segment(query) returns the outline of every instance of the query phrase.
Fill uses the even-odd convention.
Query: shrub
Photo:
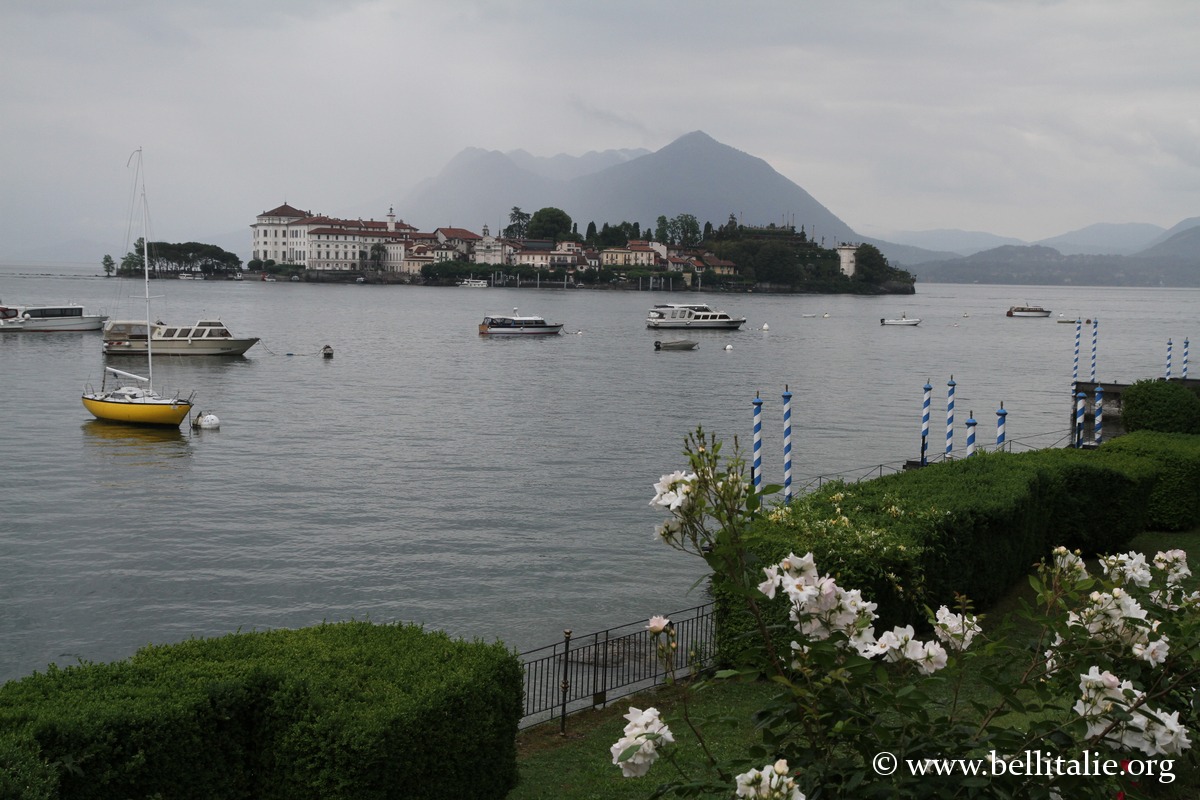
[[[127,661],[50,670],[0,686],[0,768],[0,773],[23,782],[21,791],[0,794],[24,800],[127,797],[238,798],[361,798],[504,797],[516,782],[515,735],[522,708],[523,673],[517,658],[500,645],[468,644],[414,627],[350,622],[299,629],[244,634],[144,648]]]
[[[1144,474],[1153,471],[1154,476],[1146,503],[1147,527],[1163,530],[1183,530],[1200,524],[1200,436],[1162,433],[1145,430],[1119,437],[1103,445],[1099,452],[1102,462],[1123,465],[1123,469],[1139,469]]]
[[[1148,430],[1169,433],[1200,434],[1200,397],[1179,383],[1163,380],[1141,380],[1122,391],[1122,406],[1121,419],[1124,430],[1131,433],[1140,430]]]

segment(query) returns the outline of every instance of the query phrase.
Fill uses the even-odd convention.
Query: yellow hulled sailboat
[[[177,395],[166,397],[154,390],[151,346],[147,339],[147,378],[106,366],[100,391],[86,390],[82,396],[83,406],[98,419],[138,425],[178,426],[192,409],[192,397],[182,398]],[[139,187],[144,233],[142,238],[145,297],[145,311],[148,330],[150,321],[149,266],[148,242],[149,231],[144,182],[141,165],[141,149],[133,153],[137,160],[135,172],[135,192]],[[111,390],[106,387],[110,376],[124,380],[137,381],[136,385],[125,384]]]

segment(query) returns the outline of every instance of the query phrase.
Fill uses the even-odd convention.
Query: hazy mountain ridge
[[[452,215],[464,227],[473,228],[508,215],[514,205],[529,213],[550,205],[564,210],[583,230],[589,222],[614,224],[626,221],[652,227],[659,215],[692,214],[701,223],[725,224],[731,214],[747,225],[794,224],[829,246],[861,236],[804,190],[774,170],[767,162],[717,142],[701,131],[686,134],[660,150],[566,180],[553,180],[521,168],[511,157],[492,150],[491,160],[464,150],[436,178],[415,190],[403,203],[405,220],[426,230],[448,224],[444,219]],[[471,169],[460,169],[466,161]],[[487,194],[497,188],[500,194]]]
[[[481,232],[485,224],[496,234],[506,226],[513,206],[530,213],[547,206],[562,208],[584,232],[588,224],[635,222],[651,229],[660,215],[693,214],[701,224],[725,225],[732,213],[744,225],[794,225],[828,248],[844,241],[872,243],[893,263],[928,281],[1004,282],[1014,274],[1038,283],[1088,282],[1090,268],[1095,282],[1129,282],[1136,285],[1179,280],[1171,285],[1195,285],[1187,264],[1200,265],[1200,216],[1185,219],[1168,229],[1141,223],[1099,223],[1032,243],[984,232],[949,229],[892,232],[880,237],[863,237],[801,187],[759,158],[718,142],[701,131],[694,131],[653,152],[640,149],[593,150],[580,156],[537,157],[523,150],[503,152],[472,147],[460,151],[434,176],[423,181],[394,207],[398,217],[426,232],[447,225]],[[107,253],[120,258],[111,245],[73,238],[18,252],[4,252],[4,261],[36,268],[58,264],[96,264]],[[252,248],[251,217],[240,230],[186,236],[190,240],[214,244],[249,260]],[[303,202],[332,216],[377,218],[387,204],[380,200],[366,209],[324,209],[318,197]],[[1008,247],[1027,251],[1020,255],[994,252]]]
[[[1183,230],[1163,243],[1133,255],[1064,254],[1053,248],[1043,245],[1016,246],[1007,245],[960,258],[935,261],[906,267],[921,282],[1057,285],[1061,284],[1200,287],[1200,226]]]
[[[535,156],[524,150],[519,149],[505,153],[515,164],[537,175],[554,180],[568,180],[590,174],[621,163],[649,154],[651,151],[643,149],[607,150],[602,152],[591,151],[577,157],[560,154],[550,157]]]

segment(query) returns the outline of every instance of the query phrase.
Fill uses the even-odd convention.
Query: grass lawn
[[[674,687],[661,687],[620,701],[598,712],[583,712],[567,718],[567,735],[560,735],[557,720],[521,732],[518,737],[519,784],[509,795],[507,800],[618,800],[648,797],[660,783],[680,777],[667,759],[660,759],[645,778],[623,778],[620,769],[612,764],[609,749],[621,735],[628,706],[659,708],[678,742],[671,748],[690,778],[698,777],[705,764],[682,717],[682,691]],[[776,690],[768,683],[714,682],[688,699],[689,712],[694,719],[705,719],[704,734],[720,761],[741,755],[758,739],[748,720]],[[1132,542],[1130,548],[1152,556],[1156,551],[1177,548],[1187,551],[1194,575],[1200,576],[1200,529],[1185,533],[1144,533]],[[1175,763],[1176,780],[1171,784],[1142,785],[1148,797],[1170,800],[1193,800],[1200,796],[1200,771],[1180,760]],[[993,620],[1001,619],[1032,591],[1023,580],[1006,598],[986,613]],[[1190,732],[1194,748],[1200,748],[1200,730]],[[713,726],[708,720],[723,719],[727,724]]]

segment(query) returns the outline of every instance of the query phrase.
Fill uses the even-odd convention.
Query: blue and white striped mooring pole
[[[753,491],[758,494],[761,490],[761,411],[763,402],[756,391],[756,398],[752,401],[754,406],[753,419],[753,450],[752,477]]]
[[[920,460],[923,467],[927,464],[927,452],[929,428],[931,395],[932,387],[928,380],[924,387],[924,391],[922,411],[921,442]]]
[[[1094,318],[1092,322],[1093,326],[1092,331],[1091,369],[1090,376],[1091,383],[1096,383],[1097,350],[1098,336],[1098,318]]]
[[[1189,339],[1185,338],[1183,353],[1182,379],[1187,380],[1188,366]]]
[[[951,455],[953,447],[954,400],[954,396],[956,383],[951,375],[948,382],[947,407],[946,441],[945,454],[948,459]]]
[[[785,383],[785,389],[782,395],[783,405],[784,437],[784,503],[788,504],[792,498],[791,477],[792,456],[791,435],[791,413],[790,406],[792,395]]]
[[[1166,380],[1171,380],[1171,374],[1172,346],[1172,340],[1168,338],[1167,347],[1166,367],[1165,376]]]
[[[1006,418],[1007,412],[1003,406],[1003,402],[1001,402],[1000,407],[997,411],[997,428],[996,441],[997,449],[1001,450],[1005,442],[1006,433],[1005,429],[1006,425]]]
[[[1082,392],[1078,392],[1076,396],[1077,403],[1076,410],[1076,426],[1075,447],[1078,448],[1082,447],[1083,439],[1084,419],[1086,395]]]
[[[970,411],[966,422],[967,432],[966,457],[972,457],[975,453],[975,429],[977,422],[973,416],[973,411]]]
[[[1070,375],[1070,383],[1075,384],[1079,384],[1079,336],[1084,328],[1084,319],[1080,318],[1075,320],[1075,367]]]
[[[1102,441],[1103,409],[1103,387],[1098,384],[1095,388],[1094,411],[1094,441],[1096,445],[1100,445]]]

